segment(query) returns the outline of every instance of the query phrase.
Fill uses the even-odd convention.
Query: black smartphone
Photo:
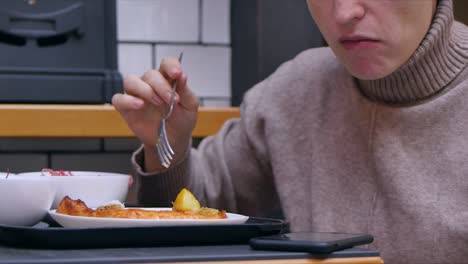
[[[369,244],[373,242],[373,236],[368,234],[334,233],[336,232],[298,232],[294,233],[288,233],[270,236],[260,237],[250,239],[249,243],[252,249],[265,250],[293,251],[315,253],[330,253],[334,251],[346,249],[359,245]]]

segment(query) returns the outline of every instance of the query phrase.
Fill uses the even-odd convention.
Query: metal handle
[[[0,32],[16,37],[27,38],[37,38],[52,37],[70,33],[73,32],[79,35],[84,34],[83,21],[83,16],[84,8],[82,3],[78,2],[60,10],[47,13],[40,13],[34,14],[22,12],[14,10],[0,10]]]

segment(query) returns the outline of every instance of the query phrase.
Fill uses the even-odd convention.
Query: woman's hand
[[[169,140],[175,154],[172,164],[178,163],[184,156],[189,147],[191,135],[196,123],[199,100],[187,86],[187,76],[183,71],[177,58],[170,57],[162,60],[159,70],[148,70],[141,78],[133,75],[126,77],[124,81],[125,94],[115,94],[112,99],[112,103],[127,123],[129,127],[134,133],[143,143],[145,147],[145,170],[148,172],[157,171],[161,171],[165,169],[160,163],[156,150],[156,145],[158,138],[158,129],[162,119],[166,114],[169,108],[172,86],[173,82],[176,82],[176,92],[174,107],[172,115],[166,123],[166,127]]]

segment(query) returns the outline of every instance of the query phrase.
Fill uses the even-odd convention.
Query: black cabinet
[[[118,71],[117,62],[116,19],[115,0],[2,0],[0,7],[0,102],[49,103],[98,103],[109,102],[113,94],[122,90],[122,78]]]
[[[292,58],[301,51],[306,49],[325,45],[322,36],[310,15],[305,0],[232,0],[231,5],[231,28],[232,50],[232,105],[240,105],[244,92],[269,75],[282,63]]]

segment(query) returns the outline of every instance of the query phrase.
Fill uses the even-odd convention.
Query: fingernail
[[[188,77],[184,72],[182,75],[182,81],[184,86],[187,85]]]
[[[181,70],[177,68],[174,68],[171,72],[171,77],[176,78],[174,77],[178,77],[178,76],[181,72]]]

